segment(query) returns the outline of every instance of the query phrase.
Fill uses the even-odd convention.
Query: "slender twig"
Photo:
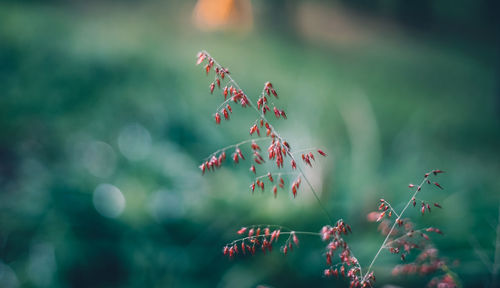
[[[309,152],[314,151],[319,149],[315,147],[312,148],[302,149],[294,151],[293,152],[292,154],[296,155],[296,154],[304,152]]]
[[[249,236],[242,238],[237,239],[227,244],[226,246],[230,246],[235,244],[236,243],[248,240],[260,238],[268,237],[270,236],[262,234],[260,235],[255,235]],[[304,231],[289,231],[287,232],[280,232],[280,235],[287,235],[300,234],[305,235],[320,236],[320,233]]]
[[[256,142],[266,140],[268,140],[267,137],[260,137],[262,138],[249,139],[242,141],[238,143],[227,146],[224,147],[219,149],[212,153],[207,157],[204,159],[206,160],[210,159],[213,156],[228,149],[229,149],[241,146],[241,145],[252,142]]]
[[[397,224],[401,218],[404,214],[404,213],[413,201],[413,200],[420,191],[422,187],[432,173],[432,171],[428,173],[427,173],[423,180],[417,188],[413,195],[399,214],[399,217],[397,217],[382,244],[373,258],[366,273],[364,278],[362,279],[364,280],[371,270],[372,267],[379,255],[386,245],[386,244],[390,237]]]
[[[272,175],[276,176],[281,177],[281,175],[296,175],[300,173],[296,172],[279,172],[277,173],[269,173]],[[266,174],[264,175],[262,175],[255,178],[255,180],[261,179],[264,178],[266,178],[270,175]]]
[[[390,209],[396,216],[398,218],[400,218],[399,214],[395,211],[388,201],[384,200],[384,203],[387,204],[387,205]]]

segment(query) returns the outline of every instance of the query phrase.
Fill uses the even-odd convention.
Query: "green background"
[[[400,210],[410,196],[407,183],[420,183],[424,173],[435,168],[447,171],[438,178],[445,190],[427,186],[419,197],[444,206],[422,217],[417,208],[408,211],[419,227],[436,226],[446,233],[432,238],[463,286],[488,287],[493,277],[477,250],[493,261],[500,195],[500,103],[498,41],[498,18],[492,13],[498,5],[493,1],[422,1],[420,5],[393,1],[253,1],[254,26],[249,32],[231,28],[205,32],[194,27],[191,19],[195,1],[2,1],[0,9],[0,287],[255,287],[261,284],[276,287],[347,287],[347,282],[323,278],[325,244],[317,237],[301,237],[300,248],[285,256],[278,252],[229,260],[221,254],[223,246],[237,237],[238,228],[256,223],[280,224],[304,231],[318,231],[329,222],[306,187],[302,186],[295,200],[287,190],[274,199],[270,191],[252,194],[248,188],[252,180],[247,161],[234,168],[232,164],[202,176],[197,166],[213,151],[249,138],[248,131],[256,116],[252,110],[235,107],[231,120],[215,125],[213,116],[222,96],[209,94],[210,77],[206,77],[202,67],[195,66],[197,51],[205,49],[227,68],[250,97],[256,97],[267,80],[273,83],[281,97],[274,103],[287,111],[288,120],[273,120],[274,125],[295,149],[319,147],[330,154],[305,171],[333,218],[343,218],[354,230],[347,240],[365,268],[384,239],[374,223],[366,221],[366,214],[376,209],[382,196]],[[432,276],[392,277],[390,271],[401,260],[386,252],[376,262],[377,287],[388,284],[421,288]],[[96,198],[97,188],[118,191],[113,198]]]

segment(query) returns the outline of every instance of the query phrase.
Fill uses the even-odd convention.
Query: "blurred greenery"
[[[279,253],[229,260],[220,253],[224,244],[233,240],[239,227],[256,223],[282,224],[298,230],[317,231],[328,222],[309,191],[302,187],[296,200],[282,192],[275,200],[270,193],[250,193],[248,167],[226,167],[202,177],[197,165],[214,150],[248,138],[248,128],[255,118],[251,112],[236,107],[232,119],[216,127],[212,116],[221,99],[210,95],[203,69],[194,65],[196,52],[204,48],[226,67],[250,96],[258,94],[265,81],[272,81],[280,95],[277,105],[285,107],[289,120],[274,123],[294,148],[321,147],[330,155],[306,172],[332,216],[342,218],[354,228],[349,243],[363,265],[367,265],[383,240],[375,224],[366,221],[366,213],[375,210],[381,196],[400,209],[408,197],[407,184],[419,182],[425,172],[437,168],[447,171],[439,179],[445,190],[426,188],[421,198],[442,204],[443,209],[420,218],[418,211],[410,211],[420,225],[438,226],[446,234],[433,240],[466,287],[485,287],[491,283],[491,275],[473,248],[480,249],[493,261],[500,195],[500,109],[499,69],[497,20],[486,17],[495,1],[483,1],[484,6],[450,1],[418,10],[421,14],[404,17],[410,7],[398,1],[378,1],[375,6],[364,1],[343,2],[252,1],[254,18],[252,30],[225,29],[214,31],[199,30],[192,25],[192,12],[197,1],[8,1],[0,3],[0,287],[255,287],[260,284],[276,287],[323,287],[347,284],[323,278],[323,244],[320,239],[301,237],[301,247],[285,257]],[[391,277],[390,270],[400,259],[386,252],[376,263],[377,283],[422,288],[430,277]],[[272,17],[282,10],[289,14],[278,16],[281,25]]]

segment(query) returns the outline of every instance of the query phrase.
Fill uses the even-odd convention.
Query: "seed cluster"
[[[439,270],[441,266],[445,264],[445,260],[438,256],[438,250],[431,245],[426,245],[420,253],[412,263],[405,264],[396,266],[392,271],[392,273],[394,276],[403,274],[408,275],[414,274],[425,275],[431,274]]]
[[[246,159],[240,147],[250,142],[251,164],[249,170],[255,177],[257,173],[257,166],[265,164],[267,159],[276,165],[277,169],[287,169],[293,171],[298,168],[289,143],[283,139],[265,117],[267,112],[273,110],[276,119],[288,119],[285,111],[276,107],[269,98],[278,99],[278,94],[272,83],[266,82],[259,97],[257,98],[255,110],[259,116],[250,126],[249,131],[250,137],[255,136],[260,138],[245,141],[219,150],[211,155],[199,166],[203,174],[207,171],[214,171],[222,165],[226,158],[226,150],[235,148],[231,158],[233,163],[237,164]],[[249,107],[253,105],[251,100],[231,77],[229,71],[216,62],[208,53],[203,51],[197,55],[197,65],[205,63],[205,70],[207,75],[214,71],[214,79],[209,86],[212,95],[216,88],[220,89],[224,99],[215,112],[215,124],[220,124],[223,119],[228,121],[233,110],[229,103],[237,103],[244,107]],[[294,172],[272,173],[268,171],[266,175],[271,176],[266,178],[261,176],[256,177],[249,187],[253,193],[257,187],[264,192],[265,182],[269,182],[273,196],[277,196],[278,188],[285,189],[285,177],[290,183],[289,190],[295,199],[301,183],[300,171]],[[326,158],[326,153],[320,149],[311,149],[306,153],[300,154],[305,165],[312,167],[312,162],[316,160],[314,152]],[[261,148],[256,141],[269,140],[266,160],[262,153]],[[278,175],[278,182],[273,181],[272,175]]]
[[[299,241],[295,231],[283,231],[283,227],[275,225],[259,226],[261,225],[255,226],[243,227],[237,231],[237,234],[242,235],[246,235],[246,237],[238,239],[224,246],[223,251],[223,255],[233,258],[237,255],[254,255],[259,249],[266,255],[266,252],[272,252],[273,248],[273,244],[278,243],[280,239],[280,235],[288,235],[281,248],[281,252],[285,255],[295,247],[299,245]]]
[[[371,286],[375,280],[375,276],[371,272],[364,280],[361,274],[361,268],[359,262],[352,252],[347,243],[343,237],[352,232],[350,225],[345,224],[343,220],[338,220],[335,226],[326,225],[322,227],[320,234],[323,241],[328,242],[325,255],[326,259],[326,263],[329,267],[324,270],[324,276],[339,278],[339,276],[349,279],[351,284],[350,287],[367,287]],[[340,260],[338,263],[334,263],[334,256],[337,251]]]

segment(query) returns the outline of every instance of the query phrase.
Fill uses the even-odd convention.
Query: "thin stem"
[[[226,246],[230,246],[236,244],[234,243],[242,242],[247,240],[260,238],[269,237],[267,234],[267,236],[264,234],[260,234],[262,235],[256,235],[248,236],[243,238],[237,239],[233,241],[226,245]],[[303,231],[290,231],[288,232],[280,232],[280,235],[290,235],[290,236],[294,234],[307,235],[316,236],[320,236],[320,233]]]
[[[305,175],[301,167],[299,166],[297,166],[297,168],[300,172],[304,178],[304,179],[310,188],[313,194],[316,199],[318,204],[322,210],[326,215],[328,219],[331,223],[333,226],[334,221],[332,217],[328,211],[321,201],[319,197],[309,180]],[[290,153],[289,152],[290,157],[296,162],[296,161]]]
[[[237,147],[241,145],[255,141],[255,142],[259,141],[268,140],[267,137],[260,137],[262,138],[248,139],[232,145],[226,146],[217,150],[209,155],[209,156],[204,159],[207,160],[211,158],[213,156],[228,149]]]
[[[328,211],[321,201],[317,193],[301,168],[298,165],[298,169],[302,175],[304,179],[310,188],[318,204],[327,217],[333,226],[334,223],[333,219]],[[269,122],[265,116],[263,112],[258,110],[251,99],[247,98],[249,102],[249,106],[250,106],[256,111],[260,118],[269,124],[269,128],[280,141],[283,142],[282,138],[275,128]],[[226,76],[231,83],[239,90],[242,90],[236,81],[231,77],[229,73],[226,73]],[[213,60],[215,64],[220,68],[224,69],[206,50],[201,51],[209,58]],[[291,159],[297,162],[288,149],[287,153],[291,158]],[[265,87],[264,87],[261,94],[265,92]]]
[[[296,175],[300,173],[296,172],[281,172],[279,173],[272,173],[270,174],[276,176],[280,177],[282,175]],[[255,178],[255,180],[258,180],[259,179],[268,177],[268,174],[264,174],[266,175],[262,175]]]
[[[425,175],[426,176],[417,188],[414,194],[413,195],[399,214],[399,216],[394,222],[391,228],[379,249],[372,260],[363,279],[364,280],[371,270],[372,267],[379,255],[386,245],[387,242],[396,226],[398,222],[398,220],[400,220],[404,213],[413,201],[413,200],[420,191],[423,185],[429,178],[429,177],[432,173],[432,171]]]
[[[388,201],[384,200],[384,203],[386,203],[390,209],[396,216],[398,218],[400,218],[399,214],[395,211]]]
[[[319,149],[315,147],[311,148],[304,149],[298,150],[297,150],[292,153],[293,154],[295,155],[296,154],[304,152],[309,152],[314,151]]]
[[[415,230],[406,233],[403,235],[399,236],[399,237],[385,243],[384,248],[393,248],[389,246],[391,245],[391,244],[400,240],[406,237],[410,237],[417,233],[423,233],[426,228],[421,229]]]
[[[229,98],[225,100],[225,101],[220,104],[216,110],[218,112],[220,111],[223,106],[224,106],[229,102],[233,101],[232,97],[229,97]]]
[[[275,227],[279,229],[277,230],[282,230],[284,229],[289,231],[293,231],[294,230],[286,226],[273,224],[253,224],[247,227],[250,228],[257,228],[261,227],[268,228]]]

